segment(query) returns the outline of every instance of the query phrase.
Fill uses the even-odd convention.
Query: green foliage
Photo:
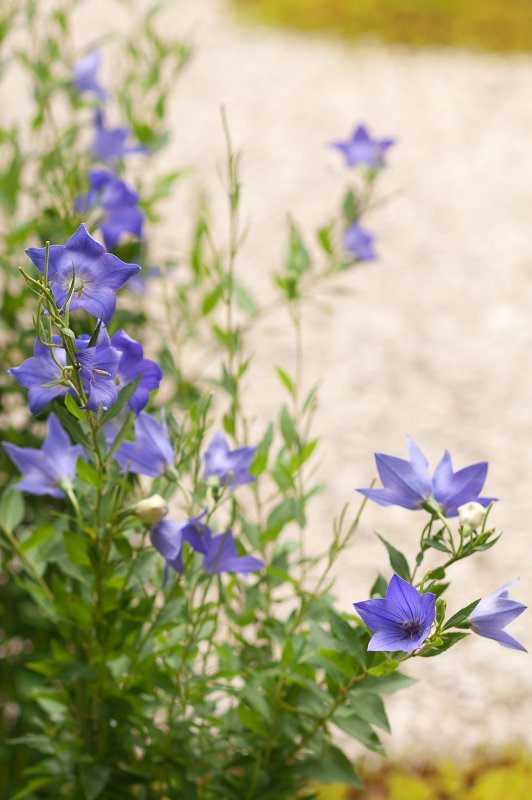
[[[510,3],[497,0],[390,0],[385,3],[374,0],[295,0],[235,0],[236,5],[249,17],[269,24],[322,33],[329,32],[352,40],[374,35],[385,42],[394,42],[423,46],[437,44],[461,46],[500,51],[527,51],[531,49],[532,8],[528,0],[514,0]]]

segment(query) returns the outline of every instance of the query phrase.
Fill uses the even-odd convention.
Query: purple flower
[[[407,444],[410,460],[406,460],[380,453],[375,454],[377,469],[384,488],[356,490],[383,506],[397,505],[410,509],[418,509],[433,501],[439,504],[442,514],[447,517],[457,516],[459,507],[468,502],[475,501],[485,507],[497,499],[479,496],[486,479],[488,466],[486,462],[480,462],[454,472],[449,451],[445,452],[431,479],[428,470],[428,460],[413,441],[407,436]]]
[[[81,224],[78,229],[67,241],[65,245],[51,245],[49,256],[49,276],[55,298],[59,308],[65,304],[73,279],[74,289],[70,302],[70,311],[82,308],[95,317],[106,323],[111,319],[116,307],[116,291],[124,286],[128,279],[140,270],[140,266],[123,262],[115,256],[105,252],[104,248],[90,236],[85,225]],[[29,248],[25,251],[40,272],[44,273],[45,248]]]
[[[97,74],[101,65],[101,53],[97,50],[93,50],[77,61],[72,70],[72,79],[76,88],[80,93],[89,92],[96,94],[103,102],[106,98],[106,93],[99,83],[97,78]]]
[[[183,569],[183,545],[186,540],[196,551],[205,552],[203,537],[210,533],[209,529],[199,521],[205,516],[206,510],[199,515],[183,523],[172,520],[162,520],[152,527],[150,533],[150,538],[153,545],[165,559],[165,571],[163,581],[163,586],[167,583],[169,567],[180,573]]]
[[[373,249],[373,243],[375,236],[363,228],[360,222],[356,221],[344,232],[343,243],[344,249],[352,254],[356,261],[366,261],[375,259],[376,255]]]
[[[239,556],[231,530],[213,537],[208,528],[203,541],[205,548],[203,562],[204,568],[208,573],[217,574],[224,572],[238,573],[245,575],[263,568],[266,564],[261,560],[251,556]]]
[[[386,150],[395,144],[395,139],[373,139],[364,125],[358,125],[351,138],[345,141],[336,141],[331,143],[332,146],[340,150],[346,158],[347,166],[351,167],[362,165],[379,169],[383,167],[385,163],[384,159]]]
[[[116,158],[121,158],[131,153],[138,152],[146,152],[147,148],[140,145],[128,145],[127,141],[130,135],[129,129],[125,127],[107,128],[105,125],[103,113],[98,109],[95,115],[96,134],[93,142],[92,149],[95,159],[105,162],[112,160]]]
[[[135,421],[135,442],[125,441],[120,444],[115,454],[116,459],[120,465],[123,472],[127,472],[146,475],[154,478],[162,475],[166,469],[173,466],[175,462],[175,457],[173,448],[169,441],[165,422],[160,423],[146,412],[140,412]]]
[[[429,592],[421,594],[411,584],[394,574],[388,586],[385,598],[380,598],[354,603],[354,607],[365,623],[374,633],[368,645],[368,651],[398,651],[411,652],[419,648],[428,635],[435,617],[435,594]]]
[[[8,369],[7,372],[23,387],[29,390],[28,397],[29,407],[32,414],[37,414],[54,398],[66,394],[68,388],[60,382],[63,377],[61,367],[66,364],[66,355],[64,349],[59,347],[54,347],[55,362],[52,357],[50,348],[44,345],[37,339],[34,347],[33,356],[27,359],[19,366]],[[58,343],[58,337],[54,337],[54,343]]]
[[[76,340],[79,348],[75,358],[80,366],[80,379],[88,401],[84,407],[88,410],[97,410],[101,405],[106,411],[116,402],[118,395],[118,386],[115,380],[121,356],[119,351],[112,346],[106,329],[102,326],[95,345],[88,348],[89,337],[83,336]]]
[[[247,472],[253,460],[256,447],[243,447],[231,451],[226,438],[222,432],[218,430],[205,452],[205,478],[213,476],[218,477],[222,486],[228,483],[231,488],[254,481],[254,477]]]
[[[10,458],[23,475],[23,479],[14,486],[16,488],[34,495],[50,495],[56,498],[65,498],[65,493],[61,487],[63,483],[71,483],[75,475],[77,461],[80,456],[84,457],[83,448],[79,445],[72,446],[70,440],[54,414],[50,414],[48,418],[48,433],[41,449],[23,448],[6,442],[2,443]]]
[[[105,245],[108,250],[112,250],[117,247],[123,233],[130,233],[141,239],[144,216],[138,205],[139,196],[135,190],[106,170],[93,170],[88,174],[90,189],[85,195],[78,197],[76,205],[79,211],[86,213],[99,204],[104,212],[104,218],[97,224],[103,235]]]
[[[504,629],[510,622],[521,614],[528,607],[523,604],[509,599],[508,589],[516,583],[518,578],[504,585],[489,596],[481,600],[470,615],[470,621],[472,630],[479,635],[493,639],[503,646],[510,648],[527,652],[526,648]]]
[[[129,406],[137,415],[148,403],[150,391],[158,388],[163,377],[163,372],[157,363],[149,359],[144,358],[143,346],[127,334],[124,330],[120,328],[111,339],[111,345],[120,355],[116,375],[117,381],[120,388],[130,384],[141,374],[141,379],[134,393],[129,401]]]

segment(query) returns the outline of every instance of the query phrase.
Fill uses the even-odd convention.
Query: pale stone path
[[[251,229],[238,267],[244,280],[262,294],[282,255],[288,210],[309,233],[334,212],[346,175],[325,142],[348,135],[355,123],[364,120],[377,135],[398,137],[382,187],[394,197],[366,221],[378,237],[379,261],[344,277],[351,294],[334,297],[334,312],[309,305],[305,313],[308,385],[317,377],[323,381],[317,427],[322,436],[323,473],[331,487],[316,503],[309,536],[314,547],[328,539],[332,516],[374,475],[373,450],[403,455],[405,433],[409,433],[435,463],[447,446],[459,467],[486,458],[490,463],[487,492],[502,498],[492,517],[506,532],[498,548],[456,568],[451,604],[456,609],[518,575],[522,579],[513,596],[532,602],[532,242],[530,211],[532,207],[532,56],[502,57],[441,49],[418,51],[369,45],[357,47],[330,40],[251,27],[239,22],[221,0],[175,1],[165,16],[165,33],[192,40],[196,55],[175,93],[173,142],[164,157],[167,168],[192,164],[200,181],[222,201],[219,174],[224,155],[218,106],[226,105],[235,142],[243,148],[244,217]],[[413,662],[408,671],[422,683],[390,699],[388,706],[394,733],[388,744],[394,753],[466,753],[476,746],[521,741],[532,747],[532,669],[530,657],[472,636],[443,657]],[[352,601],[366,598],[378,565],[384,565],[384,552],[372,533],[377,529],[411,554],[422,522],[414,512],[369,507],[356,542],[337,572],[337,601],[348,611]],[[268,365],[278,363],[289,366],[290,329],[283,314],[263,324],[252,336],[255,359],[248,390],[259,420],[268,418],[276,407],[280,389]],[[160,245],[161,253],[181,250],[188,234],[192,191],[180,189],[168,207],[168,220]],[[78,26],[80,44],[109,27],[106,2],[95,0]],[[530,613],[513,623],[511,631],[532,649]]]

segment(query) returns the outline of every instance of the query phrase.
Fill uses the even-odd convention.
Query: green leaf
[[[470,604],[460,610],[450,617],[450,618],[445,624],[443,628],[444,631],[452,627],[456,626],[465,621],[476,607],[480,601],[480,598]]]
[[[361,789],[363,785],[354,767],[341,750],[336,747],[331,745],[324,754],[320,754],[320,758],[315,758],[309,759],[302,764],[300,773],[302,780],[316,780],[323,784],[338,783],[343,783],[349,786]]]
[[[79,423],[65,407],[62,403],[56,402],[54,405],[54,409],[62,425],[70,435],[71,439],[77,444],[81,444],[85,449],[89,450],[91,449],[91,445],[85,433]]]
[[[0,502],[0,519],[3,525],[8,531],[13,532],[21,522],[24,516],[24,500],[21,492],[13,487],[7,487],[3,493]]]
[[[102,477],[94,468],[87,463],[83,457],[79,457],[77,463],[76,468],[77,474],[82,481],[96,489],[101,489],[103,484]]]
[[[91,564],[88,554],[88,540],[82,536],[72,532],[68,531],[63,534],[63,536],[66,552],[72,562],[79,566],[87,566]]]
[[[383,537],[377,533],[378,537],[386,547],[391,567],[400,577],[409,582],[410,582],[410,569],[407,561],[404,555],[392,545]]]
[[[287,389],[291,396],[294,397],[295,392],[295,388],[293,382],[286,372],[280,367],[276,366],[275,369],[281,381]]]
[[[45,543],[54,535],[55,531],[52,524],[45,524],[36,528],[28,538],[24,540],[20,546],[21,551],[25,553]]]
[[[89,419],[89,413],[79,407],[72,395],[68,392],[65,396],[65,405],[68,411],[75,417],[79,420],[86,421]]]
[[[383,694],[393,693],[404,688],[406,688],[416,683],[416,680],[396,671],[389,675],[378,677],[369,677],[354,687],[352,694],[353,695],[360,691],[374,691]]]
[[[435,642],[435,646],[432,647],[425,652],[421,653],[421,657],[433,657],[445,651],[465,637],[470,634],[466,632],[457,631],[453,632],[444,633],[439,637],[439,641]]]
[[[369,723],[378,727],[390,733],[390,725],[383,701],[377,693],[360,691],[362,692],[357,693],[356,698],[352,700],[353,710],[355,714]]]
[[[112,768],[96,764],[82,764],[81,769],[81,781],[85,795],[86,800],[96,800],[101,794],[110,779]]]
[[[117,401],[114,404],[103,416],[101,420],[101,424],[104,424],[116,416],[129,401],[136,390],[143,375],[138,375],[136,379],[122,389],[119,393]]]
[[[335,713],[332,719],[333,723],[342,730],[360,742],[369,749],[383,754],[384,752],[382,745],[377,735],[370,725],[363,719],[356,714],[353,709],[342,705]]]
[[[351,678],[356,673],[355,665],[350,657],[333,649],[325,648],[318,648],[318,654],[337,669],[341,671],[347,678]]]
[[[280,429],[287,446],[297,445],[299,442],[299,437],[290,414],[287,407],[283,404],[280,417]]]

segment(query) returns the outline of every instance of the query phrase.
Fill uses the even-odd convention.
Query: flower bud
[[[155,494],[140,501],[136,505],[135,510],[137,514],[142,521],[150,524],[157,523],[165,517],[169,509],[166,501],[160,494]]]
[[[475,530],[480,527],[484,519],[486,511],[484,507],[478,502],[471,501],[462,505],[458,508],[459,518],[460,525],[464,526],[465,525]]]

